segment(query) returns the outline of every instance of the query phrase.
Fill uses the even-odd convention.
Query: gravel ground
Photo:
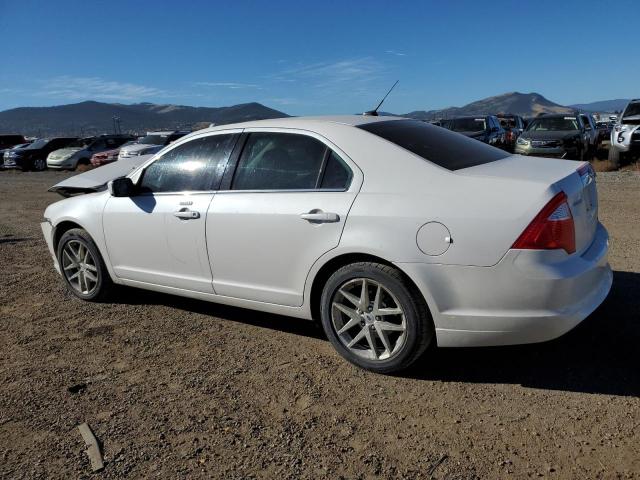
[[[113,478],[136,477],[271,478],[577,478],[640,478],[640,293],[640,174],[628,172],[598,174],[601,219],[611,234],[610,260],[615,273],[613,289],[607,301],[574,331],[553,342],[523,347],[433,350],[409,372],[393,378],[360,371],[341,360],[313,323],[125,288],[119,303],[96,305],[71,298],[54,271],[38,225],[46,205],[60,198],[45,189],[70,174],[0,172],[0,478]],[[105,470],[93,475],[76,425],[87,421],[104,445]]]

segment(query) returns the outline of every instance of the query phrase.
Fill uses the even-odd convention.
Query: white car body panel
[[[108,197],[103,213],[103,227],[108,254],[115,274],[120,278],[213,294],[211,270],[205,240],[205,221],[206,212],[214,195],[210,193],[188,195],[182,194],[168,194],[146,195],[131,198],[121,197]],[[174,213],[187,208],[196,212],[202,212],[200,218],[192,219],[183,219],[176,217]]]
[[[228,132],[251,131],[295,131],[321,139],[343,157],[355,174],[347,192],[305,191],[225,191],[148,196],[143,206],[140,198],[113,198],[105,191],[64,200],[48,207],[42,229],[53,253],[53,237],[60,223],[70,220],[88,231],[101,251],[113,280],[117,283],[307,319],[312,319],[311,293],[316,275],[326,263],[343,255],[366,254],[393,263],[415,283],[431,310],[439,346],[495,345],[544,341],[566,332],[593,311],[609,291],[612,275],[607,260],[608,238],[605,229],[598,223],[595,184],[584,185],[577,172],[581,162],[514,156],[480,166],[453,171],[439,167],[379,137],[349,124],[393,119],[354,116],[327,118],[289,118],[210,128],[183,137],[127,175],[136,183],[145,167],[168,150],[199,136]],[[577,253],[570,255],[563,251],[511,250],[513,243],[545,204],[559,191],[566,192],[575,224]],[[427,255],[417,247],[417,231],[428,222],[440,222],[450,233],[450,246],[441,255]],[[313,225],[299,216],[314,209],[337,213],[340,221]],[[201,218],[181,221],[172,215],[188,200]]]

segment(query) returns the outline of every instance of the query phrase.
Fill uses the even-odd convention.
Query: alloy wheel
[[[391,357],[401,350],[405,342],[407,329],[405,315],[397,298],[380,282],[367,278],[357,278],[345,282],[334,294],[331,307],[331,318],[333,327],[342,344],[353,353],[358,356],[369,360],[385,360]]]
[[[33,165],[35,170],[37,171],[41,171],[45,169],[46,167],[46,163],[44,159],[38,158],[39,159],[35,159]]]
[[[89,295],[94,292],[98,285],[98,272],[96,260],[86,245],[78,240],[70,240],[65,245],[62,252],[62,269],[67,280],[74,290],[84,295]]]

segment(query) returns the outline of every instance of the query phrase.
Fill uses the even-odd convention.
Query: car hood
[[[49,188],[49,191],[58,193],[63,196],[66,197],[78,194],[87,193],[103,190],[109,181],[126,175],[149,159],[151,155],[144,155],[132,158],[122,159],[116,162],[73,176],[62,181]]]
[[[73,147],[71,148],[65,148],[57,150],[56,150],[50,154],[53,157],[57,158],[61,158],[68,157],[84,149],[82,148],[77,147]]]
[[[567,138],[573,137],[579,135],[579,131],[566,130],[568,131],[549,131],[523,132],[521,136],[523,139],[532,140],[561,140]]]
[[[128,152],[133,152],[154,148],[162,147],[162,145],[146,144],[136,144],[125,147],[122,148],[121,151]]]

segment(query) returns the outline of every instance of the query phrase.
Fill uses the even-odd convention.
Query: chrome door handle
[[[181,210],[174,212],[173,215],[178,218],[183,219],[197,219],[200,217],[200,213],[196,211],[192,211],[187,209],[181,209]]]
[[[312,211],[308,213],[304,213],[300,214],[301,218],[308,221],[312,223],[334,223],[339,221],[341,219],[337,213],[329,212],[324,212],[316,210],[312,210]]]

